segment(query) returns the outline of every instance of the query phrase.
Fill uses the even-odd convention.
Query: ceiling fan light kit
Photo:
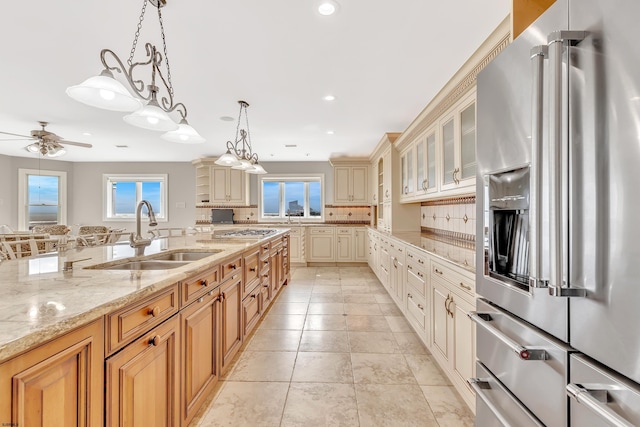
[[[258,158],[258,154],[252,151],[247,110],[249,104],[245,101],[239,99],[240,108],[237,127],[234,142],[226,141],[227,152],[214,162],[219,165],[231,167],[233,169],[243,170],[248,173],[257,174],[266,174],[267,172],[259,163]],[[240,129],[243,110],[244,112],[246,129]]]
[[[108,110],[128,112],[133,112],[124,117],[124,122],[146,129],[172,133],[164,134],[162,138],[169,141],[194,143],[206,141],[187,122],[187,109],[183,103],[175,102],[162,17],[161,8],[166,4],[166,0],[144,0],[129,58],[126,66],[113,50],[103,49],[100,53],[100,58],[104,68],[100,75],[88,79],[79,85],[69,87],[66,92],[71,98],[88,105]],[[148,1],[157,8],[163,46],[163,54],[151,43],[145,43],[146,61],[133,61]],[[132,78],[135,69],[137,76],[141,75],[137,68],[150,68],[151,73],[149,83],[145,84],[143,80]],[[123,75],[133,94],[114,77],[114,71]],[[176,110],[181,115],[180,125],[168,115]],[[166,77],[161,67],[164,63],[166,70]],[[157,83],[163,88],[162,95],[159,96],[160,88]],[[112,60],[113,65],[109,65],[108,59]]]

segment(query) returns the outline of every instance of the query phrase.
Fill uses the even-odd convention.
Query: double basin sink
[[[115,264],[111,263],[85,267],[87,269],[114,270],[163,270],[181,267],[195,261],[220,253],[223,250],[217,249],[209,249],[205,251],[177,251],[148,256],[143,259],[128,259],[127,262]]]

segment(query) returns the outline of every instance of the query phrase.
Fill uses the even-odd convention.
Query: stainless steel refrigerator
[[[478,134],[477,216],[478,220],[477,291],[481,298],[472,319],[476,322],[478,377],[469,380],[477,395],[476,425],[619,426],[640,425],[640,0],[557,0],[549,9],[479,74],[477,96]]]

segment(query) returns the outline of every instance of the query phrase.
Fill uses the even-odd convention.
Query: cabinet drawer
[[[340,235],[349,235],[353,234],[353,229],[351,228],[338,228],[337,230],[337,234]]]
[[[427,261],[427,255],[418,251],[413,250],[408,248],[406,255],[407,255],[407,261],[415,264],[420,267],[424,271],[422,272],[426,271]]]
[[[262,243],[260,247],[260,258],[263,259],[268,257],[270,253],[270,242],[265,242],[267,243]]]
[[[214,268],[202,274],[180,282],[181,294],[181,307],[184,307],[207,292],[213,289],[220,284],[220,270],[219,266],[215,266]]]
[[[178,285],[175,284],[142,301],[123,308],[113,313],[107,315],[107,334],[106,338],[107,342],[106,349],[108,355],[138,337],[178,312]]]
[[[292,235],[300,235],[301,233],[301,229],[299,228],[291,228],[289,232]]]
[[[270,253],[271,255],[272,256],[281,251],[283,246],[282,247],[282,242],[279,240],[272,242]]]
[[[318,235],[329,234],[333,235],[335,231],[335,229],[331,227],[323,227],[319,228],[310,228],[308,232],[312,235]]]
[[[259,278],[261,265],[260,264],[259,253],[260,255],[259,249],[244,255],[244,273],[243,294],[243,298],[247,296],[251,290],[256,285]]]
[[[408,320],[417,327],[419,333],[425,331],[427,315],[426,308],[426,298],[419,295],[417,290],[411,286],[408,286],[407,293],[407,311],[406,311]]]
[[[245,337],[249,335],[259,321],[261,312],[260,311],[260,303],[259,305],[261,289],[258,286],[250,296],[246,297],[243,301],[243,323],[244,335]]]
[[[232,260],[226,262],[222,264],[221,271],[221,282],[223,282],[232,276],[236,275],[242,272],[242,259],[243,258],[239,257]]]
[[[437,262],[433,261],[431,263],[431,277],[436,277],[442,280],[445,280],[455,288],[460,290],[472,296],[475,296],[475,280],[467,277],[457,271],[453,268]]]
[[[418,294],[422,297],[426,297],[426,286],[425,273],[422,271],[411,262],[407,262],[407,281],[410,285],[414,287]]]

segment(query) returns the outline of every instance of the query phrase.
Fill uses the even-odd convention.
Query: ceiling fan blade
[[[77,142],[65,140],[60,140],[56,142],[65,145],[72,145],[81,147],[90,148],[92,147],[92,144]]]
[[[31,136],[23,135],[6,132],[0,131],[0,134],[2,134],[14,136],[31,139],[35,139]]]

